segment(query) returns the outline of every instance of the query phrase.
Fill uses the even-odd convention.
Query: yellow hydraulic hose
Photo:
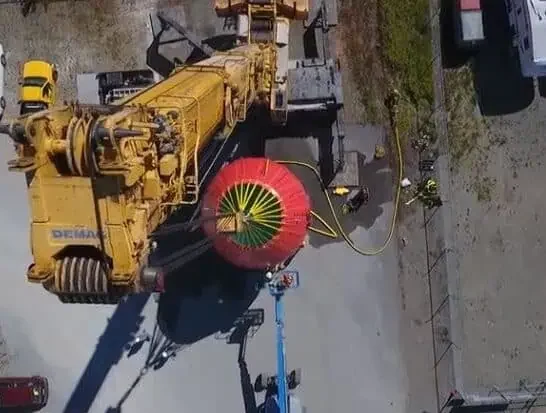
[[[326,222],[319,214],[313,211],[311,211],[312,216],[320,222],[326,229],[327,230],[324,230],[311,226],[307,228],[311,231],[330,238],[338,238],[339,236],[338,234],[331,225]]]
[[[348,245],[356,252],[362,255],[368,256],[372,256],[380,254],[384,251],[392,239],[395,229],[401,192],[401,184],[403,177],[403,161],[401,144],[396,119],[396,103],[391,108],[391,118],[398,161],[398,179],[393,212],[389,232],[387,237],[381,247],[375,250],[364,250],[358,247],[350,237],[344,230],[341,224],[338,216],[332,203],[331,198],[318,170],[313,166],[307,163],[299,161],[278,160],[277,163],[303,167],[312,171],[320,183],[337,228],[339,232]],[[336,231],[322,218],[316,213],[312,211],[312,215],[324,225],[327,231],[309,226],[309,230],[332,238],[338,238]]]

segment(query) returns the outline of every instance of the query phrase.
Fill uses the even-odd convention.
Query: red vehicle
[[[27,411],[36,411],[46,406],[48,399],[48,382],[46,378],[37,376],[31,377],[10,377],[0,378],[0,411],[23,408]]]
[[[481,0],[454,0],[455,10],[454,9],[455,27],[455,36],[457,46],[462,49],[475,49],[481,45],[485,40],[483,21],[483,16]]]

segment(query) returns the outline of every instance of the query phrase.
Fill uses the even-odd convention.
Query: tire
[[[4,97],[2,97],[4,96],[0,97],[0,109],[4,110],[6,106],[6,102]]]
[[[3,53],[0,57],[0,63],[4,68],[7,64],[7,61],[5,56]]]

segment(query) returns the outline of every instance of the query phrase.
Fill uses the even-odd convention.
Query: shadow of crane
[[[143,366],[129,387],[124,393],[115,406],[109,406],[105,413],[121,413],[123,405],[129,398],[147,374],[160,369],[171,360],[176,358],[177,354],[190,346],[176,343],[163,334],[157,322],[151,335],[142,330],[137,336],[141,340],[134,340],[127,349],[127,358],[144,348],[144,343],[148,343],[148,352]],[[257,409],[253,384],[245,360],[246,347],[248,338],[252,338],[264,321],[264,309],[249,309],[236,319],[230,329],[225,333],[216,333],[215,338],[219,340],[226,340],[228,344],[239,344],[238,361],[240,372],[240,377],[246,413],[257,413]]]
[[[180,344],[192,344],[218,332],[226,332],[230,330],[237,319],[247,310],[257,297],[258,293],[256,286],[263,282],[263,273],[258,271],[248,271],[237,268],[224,260],[213,250],[209,249],[198,258],[188,263],[178,271],[173,272],[166,280],[166,292],[160,297],[158,312],[158,323],[164,334],[173,341]]]
[[[142,312],[149,298],[148,294],[130,295],[118,304],[96,346],[95,350],[68,401],[63,411],[64,413],[85,412],[89,411],[106,377],[114,365],[118,363],[123,354],[126,343],[130,341],[139,330],[144,318]]]
[[[105,413],[121,413],[123,404],[127,401],[130,396],[143,379],[151,370],[155,371],[160,369],[170,360],[176,357],[179,352],[188,346],[179,345],[173,342],[164,336],[156,323],[152,334],[148,340],[132,343],[129,348],[127,356],[129,357],[139,351],[143,346],[144,342],[149,342],[147,357],[143,366],[134,380],[115,406],[110,406]],[[147,335],[143,330],[140,335]]]

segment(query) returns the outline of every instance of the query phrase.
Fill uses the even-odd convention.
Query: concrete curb
[[[448,383],[452,385],[452,389],[463,393],[462,348],[463,342],[460,291],[459,266],[457,254],[454,248],[452,218],[452,212],[449,200],[452,194],[451,189],[451,179],[449,153],[448,118],[444,105],[445,101],[445,89],[442,63],[440,21],[441,0],[429,0],[430,26],[432,42],[434,93],[435,106],[434,111],[434,120],[439,142],[439,156],[436,162],[436,168],[440,186],[440,191],[444,204],[438,212],[441,222],[439,230],[441,234],[441,249],[445,252],[439,276],[443,278],[439,283],[446,283],[447,300],[445,304],[446,310],[444,315],[447,319],[449,328],[449,348],[444,356],[449,358]],[[443,394],[442,403],[446,400],[449,394]]]

